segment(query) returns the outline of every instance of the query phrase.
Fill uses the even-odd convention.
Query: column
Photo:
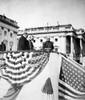
[[[83,63],[83,47],[82,44],[83,46],[82,42],[82,38],[80,38],[80,63]]]
[[[64,52],[66,55],[66,36],[64,36],[65,41],[64,42]]]
[[[73,58],[74,48],[73,37],[72,35],[71,38],[71,47],[70,50],[71,48],[70,53],[71,58]]]

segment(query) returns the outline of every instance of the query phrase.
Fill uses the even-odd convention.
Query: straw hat
[[[29,38],[27,39],[34,40],[34,37],[35,36],[31,35],[27,37]]]

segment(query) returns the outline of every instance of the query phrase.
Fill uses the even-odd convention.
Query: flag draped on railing
[[[79,64],[72,60],[63,56],[62,57],[61,66],[59,80],[59,100],[85,100],[85,71],[84,67],[80,66]]]
[[[2,75],[2,77],[9,81],[11,84],[15,84],[19,85],[24,84],[29,82],[34,78],[40,73],[47,63],[49,58],[49,54],[44,52],[30,52],[32,53],[24,52],[13,52],[9,53],[4,53],[3,56],[4,64],[1,65],[2,67],[1,71]]]

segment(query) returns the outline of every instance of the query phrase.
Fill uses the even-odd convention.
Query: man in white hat
[[[28,36],[29,45],[29,49],[32,50],[34,49],[34,46],[32,42],[34,40],[34,36],[33,35],[29,35],[31,36]]]

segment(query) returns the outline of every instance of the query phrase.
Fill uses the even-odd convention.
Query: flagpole
[[[48,21],[47,23],[47,33],[48,31]]]

